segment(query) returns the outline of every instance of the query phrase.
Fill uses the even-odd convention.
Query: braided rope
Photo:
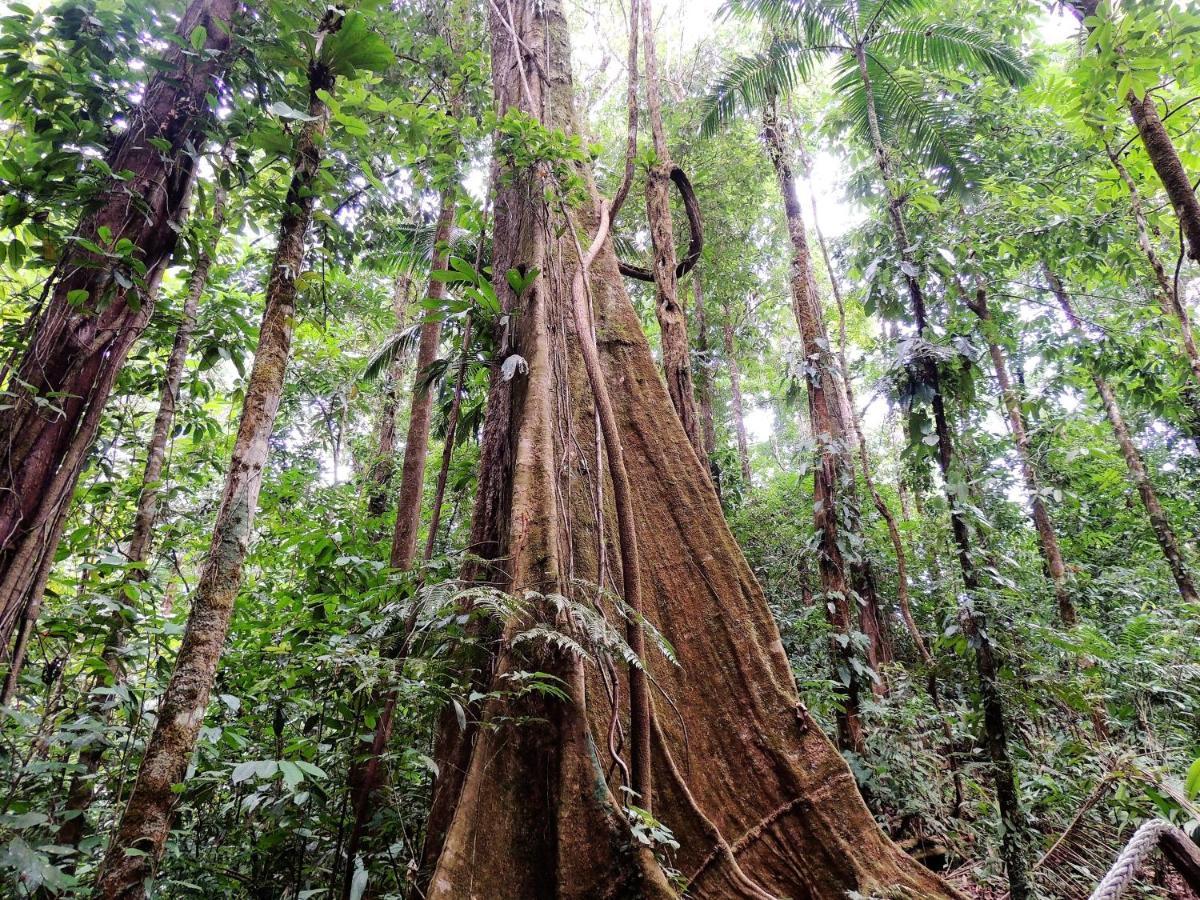
[[[1154,819],[1146,822],[1139,827],[1118,857],[1112,867],[1091,896],[1089,900],[1117,900],[1133,880],[1139,867],[1150,853],[1156,848],[1162,835],[1173,827],[1163,819]]]

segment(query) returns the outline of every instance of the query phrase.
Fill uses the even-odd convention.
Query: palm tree
[[[884,189],[889,220],[919,340],[929,339],[929,323],[920,267],[914,254],[904,219],[905,196],[899,185],[893,149],[902,147],[918,170],[948,188],[963,191],[970,186],[971,169],[946,106],[926,90],[924,74],[976,71],[1017,86],[1029,78],[1029,70],[1012,49],[969,25],[939,21],[927,0],[731,0],[725,8],[734,16],[760,22],[768,29],[769,41],[763,53],[737,60],[719,81],[710,99],[702,130],[709,133],[733,114],[739,103],[769,111],[776,99],[813,74],[818,62],[833,60],[835,96],[854,133],[870,145]],[[910,363],[910,376],[930,398],[937,441],[937,459],[943,478],[965,591],[959,597],[959,620],[974,647],[986,735],[1002,822],[1002,851],[1013,900],[1024,900],[1031,895],[1022,847],[1024,817],[1018,799],[993,648],[973,603],[982,583],[973,556],[971,528],[965,510],[957,503],[953,485],[964,480],[957,468],[937,365],[932,355],[924,354]]]

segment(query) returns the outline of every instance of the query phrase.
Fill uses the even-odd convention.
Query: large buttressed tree
[[[6,641],[24,606],[37,602],[49,571],[75,484],[100,424],[101,415],[119,371],[132,346],[150,321],[156,290],[174,248],[196,174],[210,110],[215,105],[230,43],[238,0],[193,0],[185,11],[159,70],[108,151],[104,162],[114,175],[81,220],[70,251],[64,254],[46,288],[44,306],[31,318],[25,352],[14,368],[0,372],[0,384],[6,395],[0,414],[0,639]]]
[[[571,314],[571,288],[581,254],[601,225],[600,203],[581,153],[567,164],[538,149],[570,147],[553,133],[575,134],[568,27],[559,0],[500,0],[491,6],[492,63],[497,109],[504,116],[499,137],[494,266],[498,291],[510,316],[488,413],[474,529],[475,549],[497,561],[490,571],[498,588],[532,603],[506,628],[492,679],[496,691],[479,712],[481,724],[443,755],[440,797],[453,808],[443,833],[433,824],[430,898],[530,898],[673,897],[685,887],[689,897],[826,898],[896,891],[929,899],[955,894],[884,838],[861,799],[849,769],[799,701],[777,628],[765,600],[722,517],[719,501],[675,414],[621,279],[612,244],[606,240],[586,275],[600,360],[623,448],[641,569],[644,615],[674,649],[675,661],[653,649],[645,661],[653,682],[652,797],[636,800],[672,831],[680,847],[669,857],[679,875],[674,883],[633,832],[619,776],[626,752],[628,679],[603,680],[592,662],[553,643],[509,642],[537,613],[567,631],[577,610],[621,584],[613,485],[596,439],[596,411]],[[561,677],[567,698],[510,690],[531,669]],[[620,613],[604,599],[602,612],[612,620]]]

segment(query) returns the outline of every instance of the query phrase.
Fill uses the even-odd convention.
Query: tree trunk
[[[209,116],[208,94],[216,94],[230,41],[237,0],[192,0],[176,30],[182,46],[169,45],[164,55],[164,71],[152,77],[128,127],[116,138],[104,161],[115,172],[131,171],[132,177],[112,180],[76,230],[79,238],[102,248],[103,256],[81,246],[65,255],[47,286],[47,304],[33,317],[27,350],[6,383],[10,405],[0,413],[0,612],[0,644],[6,644],[22,611],[41,605],[35,595],[44,558],[54,556],[71,497],[116,376],[131,347],[144,330],[153,310],[156,290],[177,241],[177,227],[185,213]],[[204,51],[192,53],[187,40],[197,27],[205,30]],[[116,248],[120,241],[130,241],[133,249],[125,257]],[[99,233],[103,228],[112,236],[110,245]]]
[[[1170,136],[1158,113],[1153,95],[1147,92],[1140,100],[1131,90],[1126,97],[1131,119],[1136,127],[1152,164],[1164,187],[1180,223],[1186,240],[1189,258],[1200,261],[1200,203],[1195,194],[1191,182]]]
[[[428,563],[433,557],[436,547],[449,470],[456,444],[458,424],[460,418],[465,378],[469,360],[473,326],[472,316],[468,315],[464,323],[462,335],[462,350],[456,374],[450,410],[447,422],[442,458],[437,477],[434,498],[431,506],[430,519],[423,559]]]
[[[652,720],[655,816],[669,825],[681,846],[673,858],[694,897],[807,897],[813,900],[892,891],[928,898],[957,896],[886,840],[869,815],[844,762],[800,706],[780,638],[764,599],[722,518],[719,502],[697,457],[679,450],[686,442],[623,285],[611,241],[605,241],[587,275],[594,310],[599,369],[616,421],[631,497],[638,563],[645,578],[645,615],[677,649],[678,667],[654,651],[645,659],[655,685],[677,710]],[[584,659],[531,642],[516,650],[506,641],[493,687],[504,694],[486,702],[473,744],[440,757],[446,763],[463,759],[465,772],[430,883],[429,900],[558,898],[676,897],[657,863],[633,837],[620,803],[607,740],[613,706],[623,722],[628,716]],[[591,329],[572,327],[567,286],[576,283],[580,253],[536,169],[508,172],[497,195],[495,271],[537,267],[541,276],[518,298],[498,276],[497,289],[513,323],[503,345],[528,361],[529,373],[496,385],[487,418],[478,515],[472,530],[496,561],[489,572],[516,598],[533,591],[532,609],[506,625],[511,638],[549,611],[536,597],[561,591],[579,603],[608,603],[583,585],[604,583],[597,547],[614,543],[614,501],[596,516],[594,478],[619,471],[576,450],[595,447],[596,413],[581,351]],[[560,0],[513,0],[511,21],[492,8],[492,62],[499,113],[517,105],[547,126],[574,133],[568,34]],[[511,695],[505,675],[524,668],[560,676],[570,700]],[[593,235],[603,219],[594,197],[571,216]]]
[[[655,36],[650,0],[641,0],[647,106],[650,118],[655,160],[649,170],[646,189],[646,207],[653,252],[653,270],[656,292],[656,315],[660,329],[664,377],[672,403],[697,456],[703,458],[704,447],[694,399],[686,312],[679,300],[673,221],[670,206],[672,162],[663,123],[657,68]]]
[[[1141,455],[1134,443],[1112,388],[1101,375],[1089,367],[1089,373],[1104,407],[1133,483],[1140,496],[1153,532],[1183,600],[1190,604],[1200,601],[1194,581],[1173,528],[1158,498]],[[1084,335],[1083,324],[1076,313],[1061,280],[1047,265],[1043,269],[1051,290],[1072,327]]]
[[[204,292],[224,223],[228,195],[218,176],[214,183],[214,196],[209,229],[211,236],[202,242],[190,275],[180,320],[168,360],[158,409],[149,441],[137,508],[126,555],[130,566],[127,582],[135,584],[148,579],[147,566],[153,531],[159,510],[159,497],[168,441],[173,425],[185,367],[198,312],[200,299]],[[77,848],[86,830],[86,814],[92,802],[95,777],[106,746],[101,742],[81,750],[68,789],[65,810],[68,814],[59,832],[58,844]],[[115,682],[122,681],[121,650],[125,642],[126,617],[118,610],[110,618],[101,657]],[[103,701],[89,701],[89,716],[107,723]]]
[[[968,304],[980,321],[998,383],[1001,399],[1017,451],[1022,475],[1030,500],[1032,517],[1042,555],[1055,592],[1059,618],[1064,627],[1073,628],[1077,620],[1076,610],[1069,591],[1066,569],[1052,521],[1043,499],[1019,397],[1013,387],[1003,352],[998,343],[988,304],[986,289],[979,288],[973,301],[963,292]]]
[[[429,318],[422,325],[413,382],[412,397],[390,561],[392,568],[406,570],[414,564],[423,496],[433,399],[432,385],[423,383],[436,357],[441,336],[440,320]],[[346,845],[342,896],[349,897],[359,850],[374,810],[375,795],[383,782],[382,760],[391,738],[399,692],[392,689],[376,692],[371,701],[381,710],[370,742],[365,742],[351,767],[349,778],[353,819]],[[448,248],[455,217],[454,188],[448,187],[442,191],[431,262],[431,273],[447,269]],[[409,643],[417,621],[418,608],[415,604],[390,655],[400,666],[410,650]],[[445,282],[431,277],[428,283],[428,297],[438,300],[445,296]],[[431,525],[430,538],[436,534],[435,521]]]
[[[428,369],[436,359],[441,333],[440,320],[430,317],[422,324],[414,378],[408,432],[405,446],[390,563],[396,569],[409,569],[415,558],[423,495],[433,398],[432,385],[422,383],[428,376]],[[434,250],[431,263],[431,271],[445,270],[448,264],[448,248],[455,217],[454,187],[447,187],[441,194],[440,209],[434,235]],[[430,278],[427,297],[438,301],[445,296],[445,282]]]
[[[309,68],[309,120],[300,129],[293,155],[293,170],[266,293],[266,303],[253,366],[247,382],[240,422],[208,556],[202,568],[171,680],[160,702],[157,723],[144,754],[138,776],[97,879],[97,893],[107,900],[137,900],[145,895],[145,881],[162,855],[169,834],[176,797],[172,785],[182,782],[204,718],[241,581],[268,452],[268,444],[280,402],[294,326],[298,276],[303,272],[306,236],[312,218],[322,142],[328,122],[328,109],[318,92],[333,90],[334,76],[322,65],[313,61]],[[326,36],[341,26],[341,13],[331,9],[323,18],[316,37],[315,59]]]
[[[1028,900],[1032,895],[1023,845],[1027,825],[1017,790],[1015,768],[1008,747],[1008,738],[999,680],[999,671],[991,641],[974,605],[981,586],[972,553],[972,540],[969,522],[952,486],[962,475],[956,463],[937,365],[925,355],[916,365],[914,377],[929,388],[937,443],[937,458],[942,477],[965,590],[958,599],[959,624],[975,651],[975,662],[984,717],[985,738],[991,761],[999,810],[1002,822],[1001,855],[1004,861],[1012,900]],[[887,208],[899,257],[905,265],[904,275],[918,336],[928,339],[930,335],[924,296],[903,216],[904,199],[895,192],[891,160],[880,130],[865,49],[861,44],[855,46],[856,62],[865,93],[868,128],[877,165],[887,196]]]
[[[752,484],[748,442],[745,424],[740,368],[737,359],[734,340],[734,328],[730,306],[727,302],[724,309],[723,334],[723,347],[730,380],[731,400],[731,408],[743,483],[747,490]]]
[[[712,370],[709,355],[708,330],[702,281],[699,268],[694,268],[692,274],[697,336],[697,350],[701,359],[700,368],[696,379],[697,394],[700,410],[702,446],[715,485],[720,495],[720,474],[715,462],[716,441]]]
[[[404,364],[403,355],[397,352],[389,368],[385,385],[383,403],[380,411],[379,430],[376,454],[368,475],[368,514],[373,518],[380,518],[387,509],[389,494],[395,466],[396,415],[398,411],[400,386],[403,378]],[[395,319],[394,335],[398,335],[404,328],[411,283],[406,272],[396,276],[393,286],[392,306]]]
[[[844,418],[844,390],[833,356],[813,273],[803,217],[774,100],[764,106],[762,137],[781,192],[791,246],[790,281],[793,313],[801,339],[809,417],[816,453],[813,488],[814,523],[818,534],[818,567],[829,621],[834,631],[832,646],[835,678],[844,686],[841,708],[837,714],[839,746],[861,753],[865,748],[860,713],[861,675],[851,616],[852,593],[849,572],[850,562],[844,557],[838,535],[846,516],[858,520],[851,495],[854,475],[849,456],[851,448]],[[877,647],[880,626],[874,609],[863,603],[865,629],[872,647]]]
[[[1141,99],[1130,89],[1124,99],[1143,145],[1177,216],[1186,242],[1188,255],[1192,260],[1200,260],[1200,203],[1170,135],[1158,114],[1153,95],[1148,91]],[[1081,23],[1088,17],[1097,15],[1098,0],[1066,0],[1066,5]],[[1089,33],[1095,27],[1086,24]]]

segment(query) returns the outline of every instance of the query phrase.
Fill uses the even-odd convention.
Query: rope
[[[1112,867],[1091,896],[1089,900],[1117,900],[1134,879],[1137,870],[1147,857],[1157,846],[1162,835],[1174,827],[1163,819],[1153,819],[1140,826],[1120,854]]]

